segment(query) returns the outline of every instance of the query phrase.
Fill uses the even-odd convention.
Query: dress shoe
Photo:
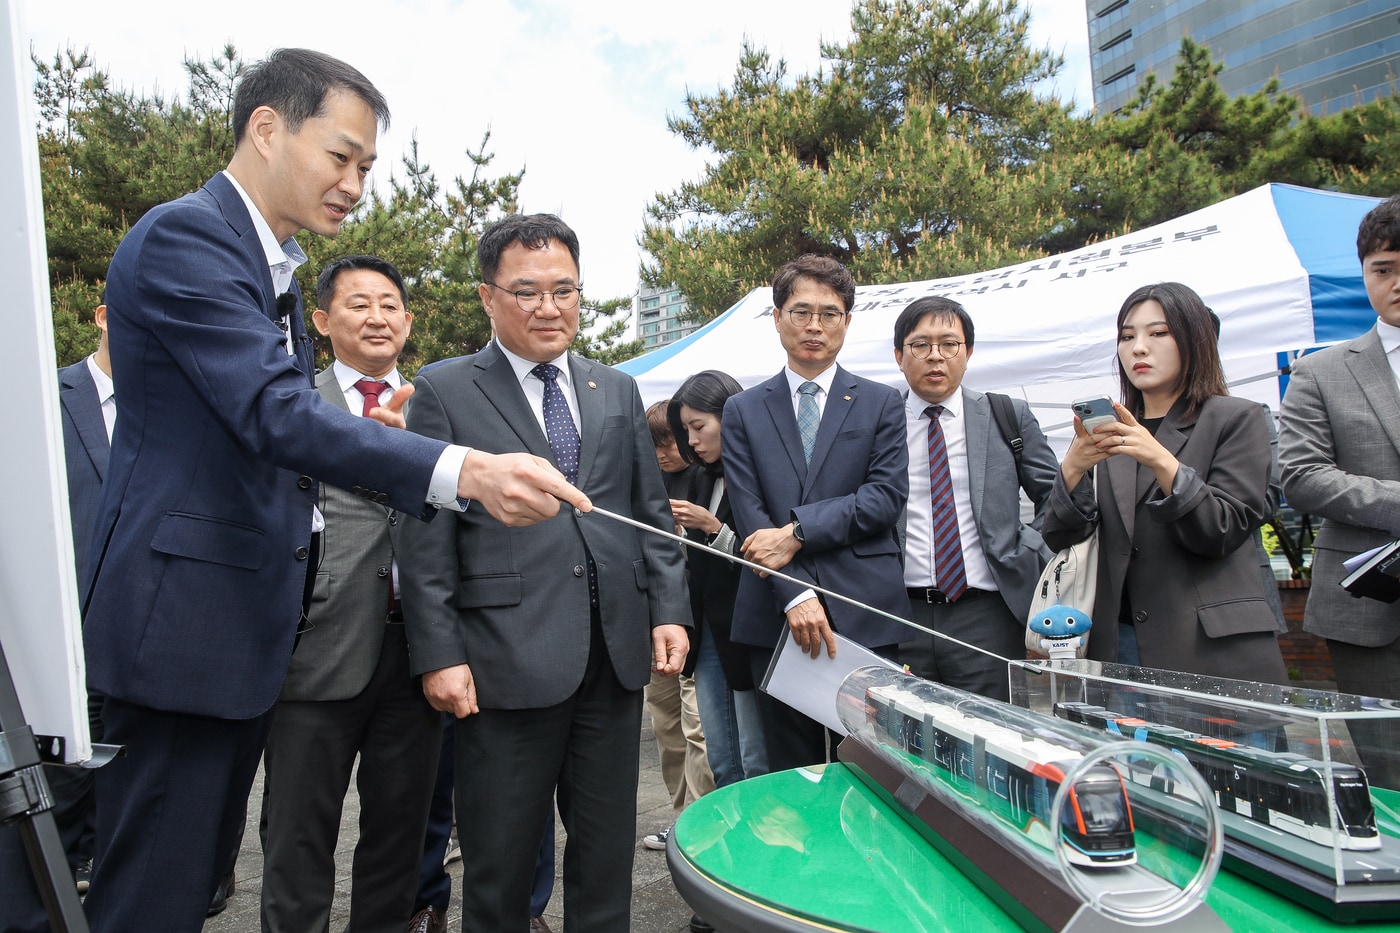
[[[235,873],[231,870],[227,876],[217,886],[207,911],[207,916],[212,917],[224,911],[227,906],[227,900],[235,892]]]
[[[697,914],[693,914],[689,923],[689,929],[694,933],[714,933],[716,928]]]
[[[446,926],[445,911],[429,906],[414,914],[409,923],[406,933],[444,933]]]
[[[92,859],[86,859],[78,865],[75,871],[75,881],[77,893],[84,896],[89,890],[92,871]]]
[[[529,929],[530,933],[554,933],[541,915],[536,917],[531,917],[529,923]]]

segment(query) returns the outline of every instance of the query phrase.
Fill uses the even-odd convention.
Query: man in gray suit
[[[1324,518],[1314,541],[1312,580],[1305,616],[1305,631],[1327,638],[1338,687],[1343,692],[1400,699],[1400,604],[1352,597],[1337,585],[1346,574],[1342,561],[1400,537],[1400,296],[1400,195],[1373,208],[1359,225],[1357,247],[1369,300],[1378,317],[1374,328],[1357,338],[1296,361],[1281,410],[1280,452],[1284,495],[1292,508]],[[1363,743],[1362,755],[1373,783],[1400,788],[1400,736],[1391,724],[1351,724],[1352,737]]]
[[[1024,629],[1035,584],[1051,554],[1038,531],[1059,465],[1026,401],[1011,399],[1022,448],[1020,464],[994,418],[991,398],[961,385],[975,344],[972,318],[958,302],[938,296],[915,300],[898,316],[894,332],[894,357],[911,389],[905,396],[910,492],[905,518],[905,579],[914,623],[976,647],[971,649],[920,631],[900,648],[900,659],[920,676],[1003,701],[1009,699],[1006,658],[1024,657]],[[1035,509],[1030,526],[1021,521],[1019,490],[1024,490]],[[947,472],[931,471],[930,460],[946,460]],[[950,548],[939,567],[939,547],[945,540]],[[943,450],[931,451],[934,434]]]
[[[404,527],[399,541],[412,664],[432,705],[456,715],[456,816],[463,845],[463,930],[526,930],[536,854],[554,792],[568,839],[564,859],[564,906],[568,930],[624,933],[629,927],[642,690],[653,669],[670,675],[681,670],[688,646],[684,627],[666,623],[687,600],[679,545],[624,524],[569,509],[529,530],[509,528],[475,506],[423,527]],[[494,326],[494,341],[477,354],[436,364],[419,375],[407,427],[431,437],[550,458],[599,507],[669,532],[674,526],[640,397],[631,377],[568,352],[578,330],[580,293],[577,236],[557,216],[509,216],[486,229],[479,243],[480,295]]]
[[[262,928],[267,933],[294,933],[327,929],[336,881],[334,856],[343,802],[356,761],[361,814],[352,872],[349,932],[400,933],[413,912],[423,840],[441,736],[441,719],[422,694],[419,678],[410,674],[403,615],[393,593],[395,558],[391,533],[400,517],[383,503],[322,483],[318,503],[324,522],[310,603],[272,721],[264,754]],[[315,378],[319,393],[331,404],[360,416],[388,401],[403,382],[396,365],[412,324],[403,280],[393,264],[373,256],[349,256],[331,262],[319,274],[313,323],[330,340],[335,361]]]

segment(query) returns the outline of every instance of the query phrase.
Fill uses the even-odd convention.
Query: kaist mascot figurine
[[[1089,616],[1077,609],[1057,604],[1047,607],[1034,615],[1028,622],[1025,641],[1026,647],[1032,651],[1048,655],[1051,660],[1067,660],[1085,657],[1092,622]]]

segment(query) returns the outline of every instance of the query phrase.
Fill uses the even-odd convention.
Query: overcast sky
[[[708,153],[695,153],[666,129],[666,117],[680,112],[687,89],[702,95],[730,85],[745,37],[787,62],[790,74],[814,72],[820,63],[819,43],[848,37],[850,0],[714,0],[682,8],[638,0],[394,0],[311,3],[259,0],[214,4],[152,0],[135,4],[93,0],[18,0],[34,53],[49,61],[63,47],[87,48],[119,87],[184,95],[183,58],[207,59],[231,42],[247,62],[281,46],[306,46],[340,57],[361,70],[386,94],[393,113],[391,129],[379,139],[378,178],[402,174],[400,160],[413,136],[442,184],[472,169],[464,155],[490,129],[495,175],[523,168],[521,208],[559,213],[581,236],[583,281],[594,299],[630,294],[635,289],[640,255],[636,242],[647,205],[654,197],[700,175]],[[1083,0],[1029,0],[1034,40],[1064,54],[1068,62],[1056,86],[1061,96],[1087,110],[1091,97]]]

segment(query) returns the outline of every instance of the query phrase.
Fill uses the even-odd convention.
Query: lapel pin
[[[843,396],[844,400],[848,401],[852,400],[852,396],[848,395]]]
[[[587,384],[590,389],[597,389],[597,383],[591,380]]]

